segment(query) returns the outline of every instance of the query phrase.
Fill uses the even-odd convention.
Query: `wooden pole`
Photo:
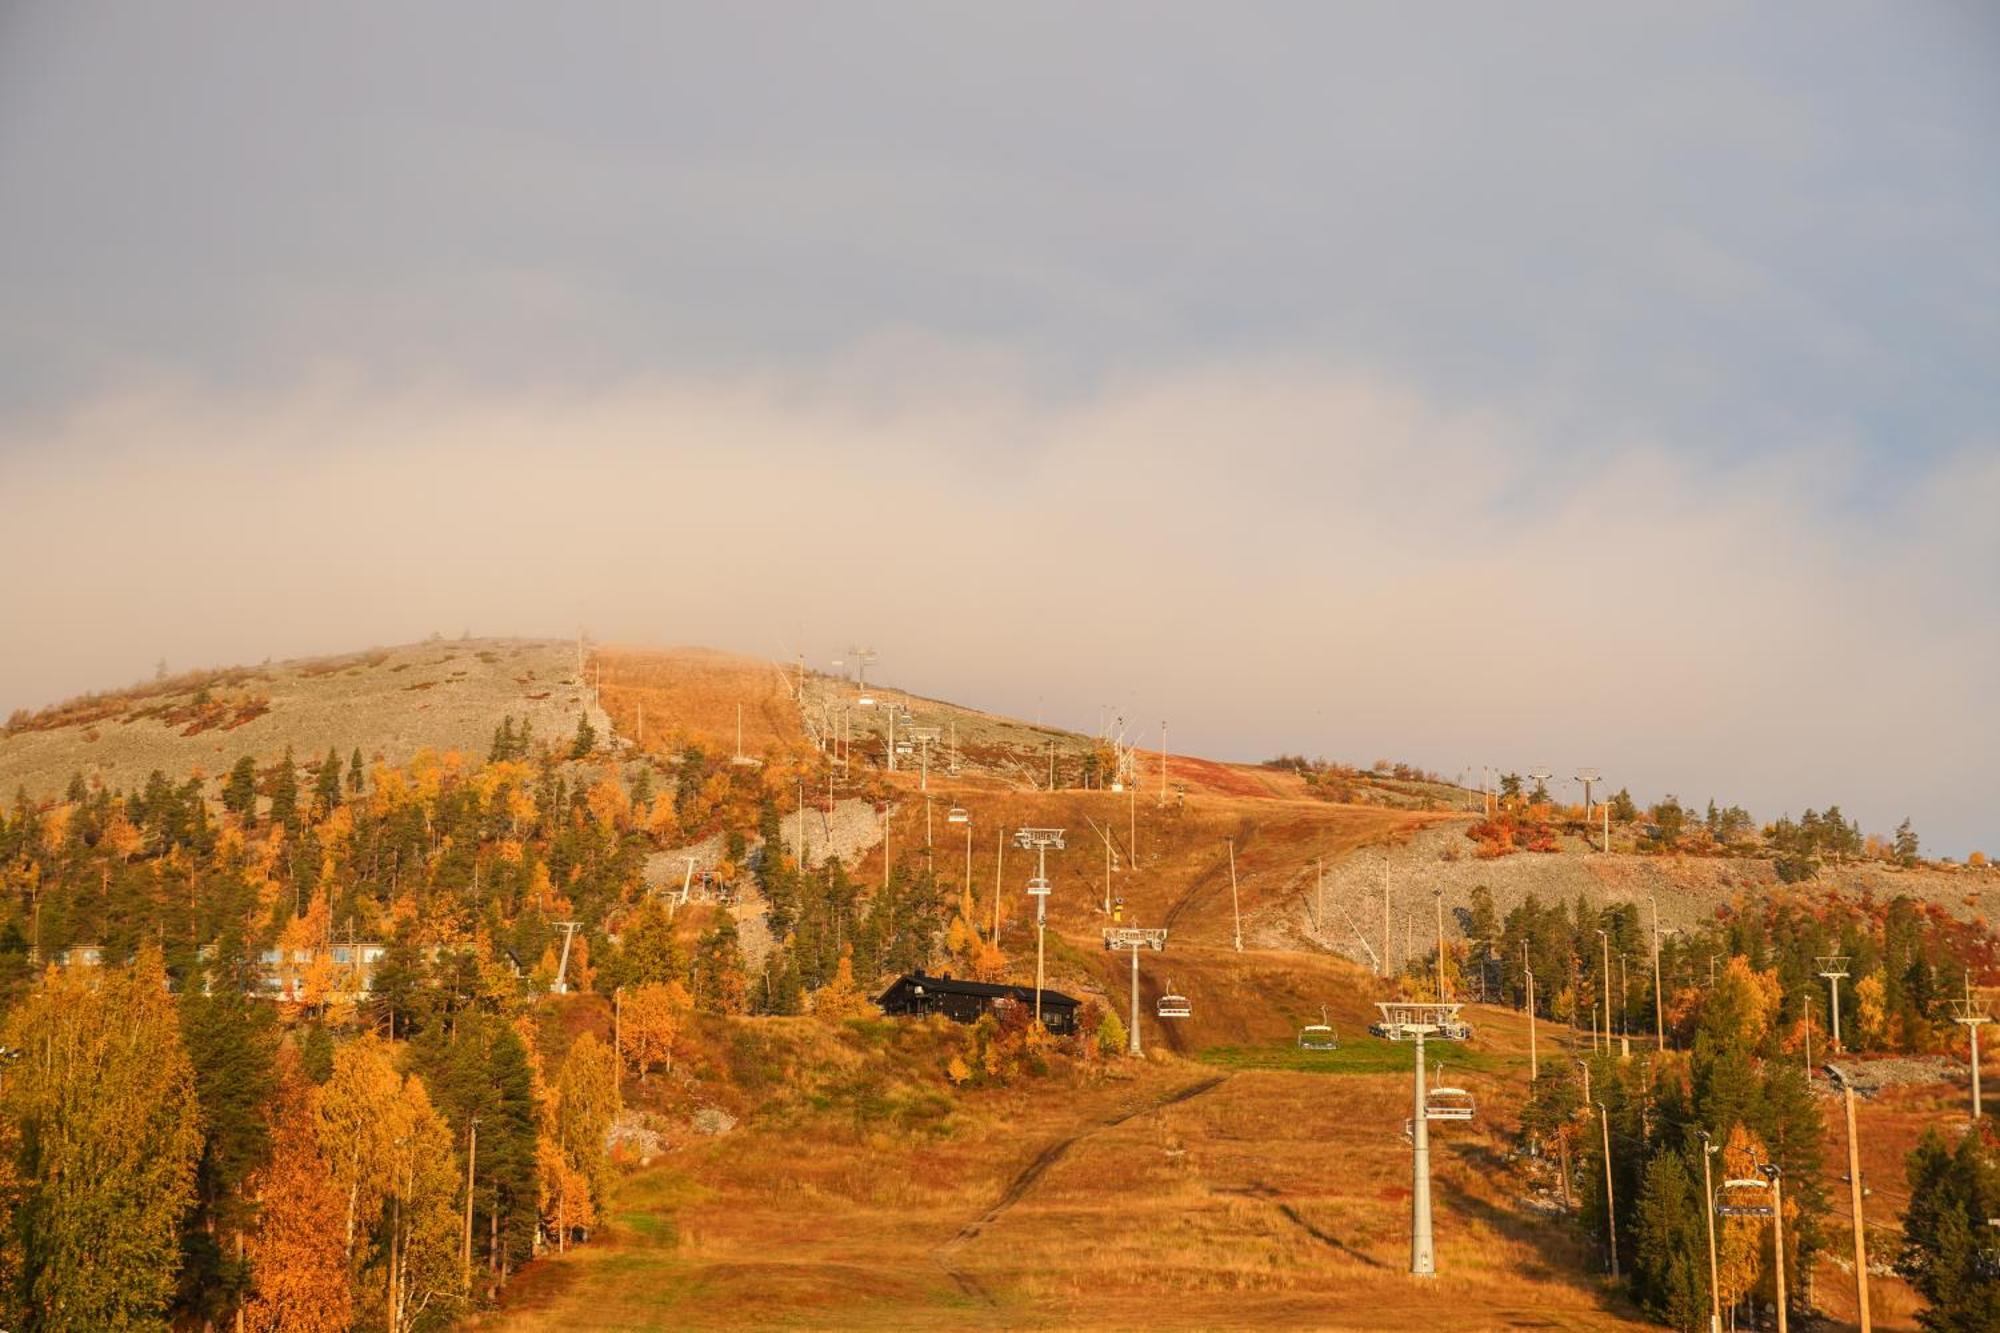
[[[1616,1234],[1615,1207],[1608,1125],[1608,1111],[1603,1102],[1598,1102],[1602,1126],[1607,1212],[1607,1224],[1611,1275],[1615,1280],[1619,1275],[1619,1267]]]
[[[478,1117],[472,1117],[469,1122],[468,1159],[466,1182],[466,1195],[463,1224],[462,1255],[463,1284],[467,1293],[471,1292],[472,1232]]]
[[[1778,1333],[1788,1333],[1787,1299],[1785,1282],[1782,1201],[1782,1174],[1774,1171],[1771,1178],[1774,1232],[1774,1270]]]
[[[1234,838],[1228,840],[1229,861],[1232,896],[1232,908],[1234,927],[1234,950],[1240,953],[1243,949],[1237,882],[1234,855]]]
[[[1854,1265],[1857,1288],[1857,1300],[1861,1333],[1871,1333],[1872,1328],[1863,1205],[1863,1188],[1857,1132],[1855,1095],[1851,1086],[1843,1089],[1847,1135],[1851,1211],[1854,1248]]]
[[[1531,1085],[1539,1076],[1535,1006],[1532,970],[1527,968],[1527,945],[1524,940],[1523,946],[1530,1047],[1531,1069]]]
[[[1655,897],[1650,900],[1652,913],[1652,962],[1653,966],[1656,1016],[1656,1051],[1665,1051],[1664,1032],[1664,1000],[1661,976],[1660,937],[1657,901]]]
[[[992,942],[998,948],[1001,917],[1001,904],[1003,877],[1005,834],[1004,828],[996,831],[996,870],[995,885],[992,908]]]

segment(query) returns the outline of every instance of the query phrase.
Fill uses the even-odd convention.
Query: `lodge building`
[[[1032,1015],[1036,1001],[1035,987],[987,983],[952,978],[949,974],[933,976],[920,969],[897,978],[875,1001],[887,1016],[918,1017],[939,1014],[968,1025],[989,1014],[999,1020],[1018,1008]],[[1052,1035],[1069,1035],[1077,1030],[1078,999],[1046,987],[1040,991],[1042,1023]]]

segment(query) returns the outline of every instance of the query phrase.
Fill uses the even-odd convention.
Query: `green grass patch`
[[[1369,1038],[1343,1042],[1337,1051],[1318,1051],[1301,1048],[1293,1041],[1280,1041],[1254,1046],[1223,1045],[1206,1048],[1195,1057],[1199,1062],[1234,1070],[1269,1070],[1332,1075],[1372,1075],[1411,1072],[1414,1062],[1414,1044]],[[1426,1044],[1426,1067],[1434,1071],[1441,1062],[1448,1069],[1491,1073],[1518,1063],[1513,1057],[1499,1057],[1470,1046],[1435,1042]]]

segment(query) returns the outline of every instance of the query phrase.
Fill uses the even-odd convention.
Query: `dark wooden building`
[[[988,1014],[1003,1020],[1014,1008],[1033,1015],[1036,992],[1032,986],[994,984],[928,975],[921,969],[898,978],[875,1001],[887,1015],[920,1017],[940,1013],[958,1022],[969,1024]],[[1052,1034],[1065,1035],[1076,1032],[1078,999],[1044,987],[1040,994],[1043,1026]]]

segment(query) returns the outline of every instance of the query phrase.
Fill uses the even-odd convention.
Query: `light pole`
[[[1607,1223],[1609,1246],[1610,1272],[1615,1281],[1619,1276],[1619,1270],[1615,1218],[1615,1208],[1608,1124],[1608,1111],[1604,1103],[1600,1100],[1597,1104],[1602,1124],[1605,1185],[1607,1208]]]
[[[1721,1333],[1719,1293],[1719,1267],[1714,1223],[1716,1204],[1712,1180],[1710,1159],[1719,1151],[1707,1130],[1699,1128],[1698,1133],[1703,1145],[1702,1162],[1704,1177],[1705,1217],[1710,1274],[1711,1315],[1710,1320],[1710,1333]]]
[[[1042,995],[1045,977],[1045,941],[1046,905],[1050,887],[1046,874],[1046,851],[1052,847],[1058,850],[1064,849],[1064,829],[1023,827],[1017,830],[1015,841],[1018,847],[1037,851],[1038,867],[1036,876],[1030,880],[1027,892],[1037,898],[1037,948],[1034,1016],[1037,1025],[1041,1025]]]
[[[1524,971],[1530,1044],[1531,1074],[1531,1086],[1539,1075],[1534,990],[1534,976],[1529,962],[1528,943],[1523,940]]]
[[[1602,996],[1603,1014],[1603,1048],[1608,1054],[1610,1047],[1610,1016],[1611,996],[1609,988],[1609,961],[1608,932],[1600,927],[1596,932],[1600,937],[1603,949],[1602,956],[1602,967],[1598,989]]]
[[[1835,955],[1818,957],[1815,962],[1819,969],[1818,975],[1831,981],[1831,997],[1830,1010],[1832,1043],[1836,1051],[1842,1050],[1840,1030],[1839,982],[1849,975],[1847,970],[1849,957]]]
[[[1163,951],[1169,933],[1165,928],[1107,927],[1103,929],[1104,947],[1109,951],[1127,950],[1131,956],[1130,1022],[1128,1032],[1128,1053],[1133,1056],[1141,1055],[1140,1020],[1139,955],[1142,950]]]
[[[1233,919],[1234,925],[1233,948],[1240,953],[1243,949],[1243,942],[1241,930],[1240,910],[1234,853],[1234,837],[1227,839],[1228,847]]]
[[[1774,1270],[1778,1333],[1787,1333],[1788,1320],[1785,1278],[1782,1209],[1782,1170],[1777,1164],[1765,1164],[1760,1168],[1770,1182],[1771,1189],[1774,1245]]]
[[[1664,1001],[1661,978],[1660,933],[1656,895],[1649,898],[1652,916],[1652,939],[1651,944],[1656,1016],[1656,1052],[1664,1052]]]

